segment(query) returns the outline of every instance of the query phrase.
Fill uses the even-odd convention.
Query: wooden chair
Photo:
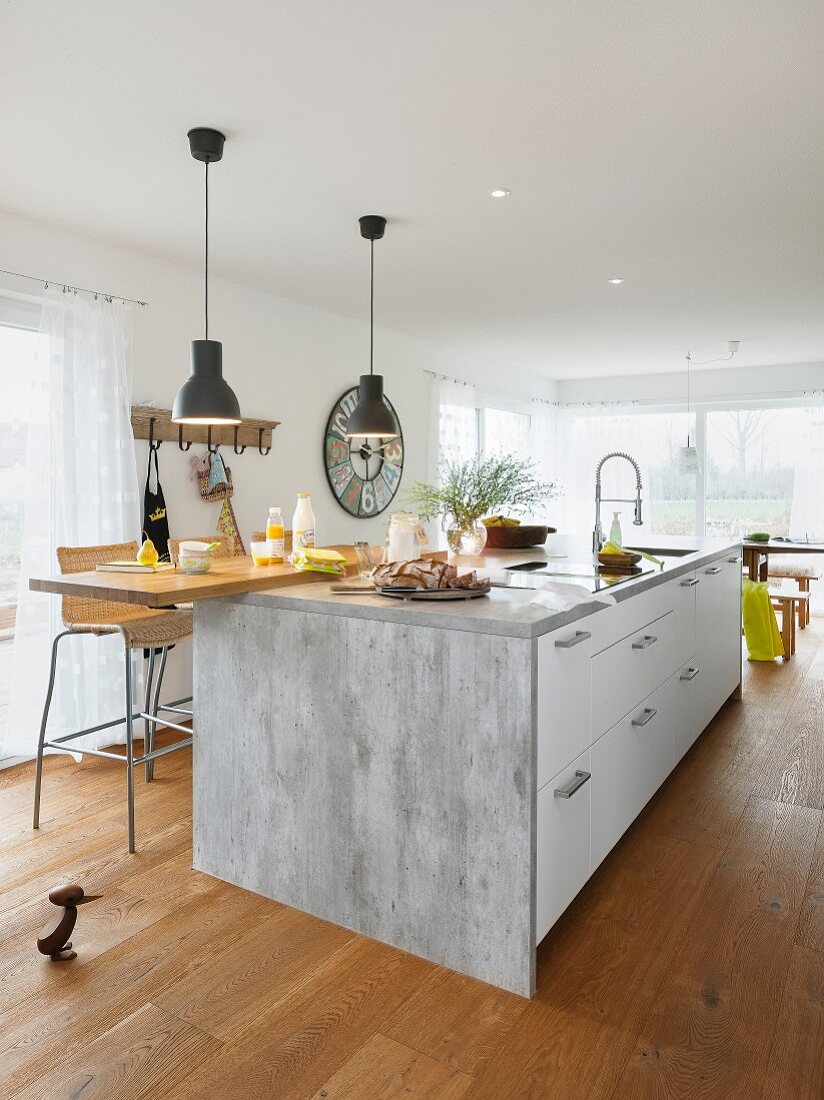
[[[125,762],[127,771],[128,852],[135,852],[134,807],[134,767],[143,762],[146,766],[146,780],[151,779],[150,768],[155,758],[192,745],[191,730],[164,719],[162,723],[190,736],[184,740],[157,750],[152,749],[154,729],[159,721],[158,710],[191,715],[191,711],[181,708],[190,698],[165,706],[160,705],[160,694],[168,647],[192,635],[193,615],[191,610],[155,610],[132,604],[65,595],[62,599],[62,618],[66,629],[55,636],[52,646],[50,673],[40,730],[36,763],[33,825],[38,830],[41,792],[43,752],[46,747],[61,752],[77,752]],[[123,639],[125,662],[125,716],[51,740],[46,740],[46,729],[54,688],[58,645],[63,638],[73,635],[91,635],[99,637],[119,633]],[[137,558],[138,544],[134,542],[83,547],[58,547],[57,556],[61,572],[65,574],[89,571],[106,562]],[[107,751],[66,747],[66,742],[124,723],[126,727],[126,755]],[[132,652],[136,649],[149,649],[144,708],[135,714],[132,708]],[[144,753],[135,759],[133,747],[135,718],[144,720]],[[159,648],[161,655],[160,667],[153,693],[155,652]]]
[[[806,609],[803,605],[809,603],[809,592],[800,591],[787,593],[771,591],[770,596],[773,607],[781,613],[782,624],[782,640],[784,648],[784,659],[788,660],[796,653],[796,620],[800,623],[805,620]]]
[[[796,581],[799,592],[810,593],[810,582],[820,579],[816,566],[798,561],[789,555],[785,557],[774,557],[768,561],[769,578],[790,578]],[[809,624],[810,618],[809,598],[805,601],[799,601],[798,606],[799,617],[798,624],[801,630]]]

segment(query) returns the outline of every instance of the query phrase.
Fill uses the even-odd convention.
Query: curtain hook
[[[192,444],[191,440],[187,442],[185,447],[183,441],[183,426],[181,423],[179,426],[179,439],[178,446],[181,451],[186,452],[191,448]]]
[[[271,445],[264,449],[263,444],[263,433],[264,429],[260,427],[259,432],[259,443],[258,448],[259,452],[263,457],[269,454],[271,450]]]
[[[234,429],[234,438],[233,449],[235,454],[239,455],[243,454],[246,448],[245,444],[241,445],[239,450],[238,447],[238,425]]]

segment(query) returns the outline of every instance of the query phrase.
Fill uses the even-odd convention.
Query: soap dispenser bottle
[[[623,547],[621,526],[619,518],[621,514],[618,510],[613,513],[613,518],[610,530],[610,541],[615,545],[619,547]]]

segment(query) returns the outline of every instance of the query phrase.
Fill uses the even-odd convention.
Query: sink
[[[501,573],[491,579],[493,586],[500,587],[534,589],[539,588],[548,580],[556,580],[565,583],[576,583],[596,592],[638,577],[640,575],[654,571],[655,567],[643,561],[634,572],[623,575],[607,575],[599,571],[591,558],[579,561],[572,560],[559,563],[546,560],[525,562],[505,567]]]

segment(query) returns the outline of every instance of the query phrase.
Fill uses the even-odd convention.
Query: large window
[[[532,434],[552,437],[548,447],[541,440],[539,464],[542,476],[561,483],[564,495],[552,503],[550,520],[564,532],[586,534],[593,529],[595,472],[599,460],[611,451],[627,452],[640,464],[643,483],[643,527],[633,527],[634,474],[627,462],[610,460],[602,472],[602,527],[608,531],[613,511],[619,511],[626,544],[660,536],[705,535],[739,537],[756,530],[817,542],[824,541],[824,404],[821,394],[781,404],[752,403],[723,407],[703,406],[689,416],[682,410],[637,407],[557,407],[534,418],[516,408],[485,407],[473,399],[459,405],[460,395],[440,407],[440,454],[454,460],[504,451],[535,458]],[[698,449],[700,468],[697,473],[682,473],[679,458],[688,440]],[[614,503],[606,498],[625,498]]]
[[[602,468],[602,527],[608,532],[613,512],[619,511],[624,540],[628,545],[646,535],[693,535],[696,528],[696,477],[678,472],[678,449],[686,443],[688,422],[686,413],[631,412],[626,414],[603,413],[583,411],[568,411],[559,418],[558,475],[564,489],[562,501],[564,526],[571,531],[590,532],[594,525],[595,474],[598,461],[612,451],[627,452],[640,464],[642,478],[643,524],[640,531],[633,526],[634,513],[635,477],[629,463],[619,459],[610,459]]]
[[[708,534],[741,536],[753,531],[764,531],[776,535],[789,536],[796,470],[805,462],[807,412],[804,408],[750,408],[707,412],[705,481],[706,487],[706,529]]]
[[[439,435],[439,450],[442,457],[450,461],[461,461],[477,457],[485,458],[497,453],[513,453],[526,460],[529,456],[530,415],[522,412],[488,406],[449,404],[440,404]]]

